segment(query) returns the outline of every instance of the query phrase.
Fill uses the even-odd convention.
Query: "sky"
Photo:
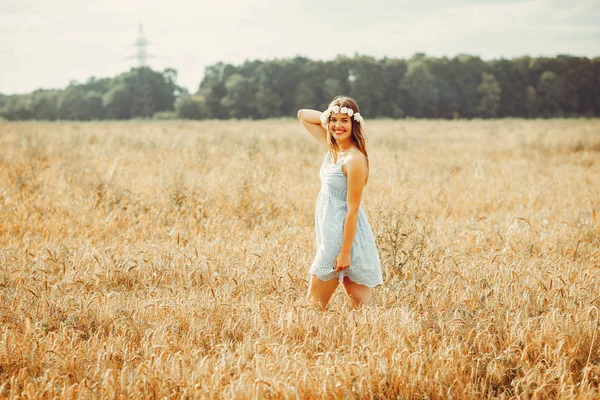
[[[302,56],[326,61],[340,55],[352,56],[358,54],[376,57],[407,58],[418,52],[437,57],[465,54],[477,55],[486,60],[524,56],[553,56],[560,54],[590,57],[600,57],[600,0],[525,0],[521,1],[429,0],[347,0],[341,1],[303,0],[168,0],[0,0],[0,94],[28,93],[37,89],[63,88],[73,81],[84,82],[91,77],[113,77],[137,65],[135,43],[139,24],[143,24],[149,53],[155,56],[147,62],[155,71],[169,67],[178,70],[178,83],[192,92],[196,91],[207,66],[220,62],[240,64],[249,59],[269,60]]]

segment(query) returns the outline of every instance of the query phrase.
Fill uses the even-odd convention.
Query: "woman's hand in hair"
[[[307,109],[300,109],[297,114],[298,118],[306,130],[320,143],[326,146],[327,144],[327,133],[325,129],[321,124],[320,118],[322,113],[320,111]]]

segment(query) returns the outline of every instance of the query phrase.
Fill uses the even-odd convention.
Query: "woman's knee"
[[[319,279],[316,275],[311,275],[308,291],[306,298],[309,304],[319,304],[324,309],[338,285],[338,282],[335,280],[327,281],[323,281]]]
[[[346,276],[343,283],[346,291],[348,295],[352,300],[355,306],[358,307],[366,305],[370,300],[372,296],[372,289],[368,286],[356,283],[352,281]]]
[[[309,294],[309,295],[306,296],[306,305],[311,309],[321,311],[325,310],[326,304],[323,304],[323,301],[319,299],[315,298]]]

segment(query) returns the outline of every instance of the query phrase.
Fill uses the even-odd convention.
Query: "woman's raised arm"
[[[307,131],[320,143],[327,146],[327,133],[325,128],[321,124],[320,118],[322,113],[320,111],[307,109],[300,109],[297,114],[298,118]]]

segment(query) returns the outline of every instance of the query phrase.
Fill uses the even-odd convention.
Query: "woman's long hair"
[[[367,165],[367,172],[369,169],[369,162],[366,145],[365,133],[360,123],[351,117],[352,126],[351,139],[357,146],[360,151],[364,154]],[[359,109],[354,99],[346,96],[336,96],[329,105],[329,107],[338,105],[340,108],[345,107],[352,109],[354,113],[358,113]],[[334,163],[337,161],[340,151],[337,143],[329,129],[329,118],[327,124],[327,140],[329,151],[333,158]],[[367,173],[367,177],[366,181],[368,181],[368,172]]]

